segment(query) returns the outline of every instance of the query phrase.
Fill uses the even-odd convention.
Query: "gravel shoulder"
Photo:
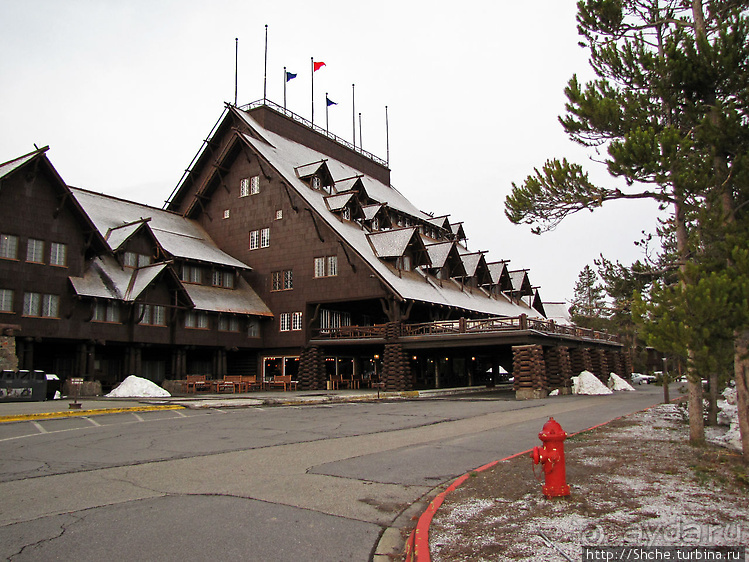
[[[508,459],[481,473],[474,473],[458,488],[449,494],[433,518],[429,533],[430,555],[435,562],[565,560],[555,548],[556,546],[572,560],[582,560],[582,546],[622,545],[623,546],[745,546],[749,544],[749,470],[737,452],[708,443],[704,447],[693,447],[688,442],[688,425],[683,407],[675,404],[662,405],[614,421],[601,427],[569,437],[566,442],[567,480],[572,490],[570,498],[545,499],[541,492],[542,483],[534,477],[534,468],[529,456]],[[536,466],[535,475],[543,481],[543,471]]]

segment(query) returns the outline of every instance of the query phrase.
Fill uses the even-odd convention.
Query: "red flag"
[[[325,66],[325,62],[313,62],[313,71],[317,71],[318,70],[322,67]]]

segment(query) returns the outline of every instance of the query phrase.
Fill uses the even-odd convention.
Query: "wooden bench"
[[[184,382],[185,393],[195,393],[199,391],[211,391],[211,386],[210,382],[206,380],[206,375],[187,375],[186,379]]]
[[[291,390],[296,390],[297,381],[291,381],[291,375],[275,375],[272,380],[267,383],[266,384],[269,389],[276,388],[283,388],[284,391]]]
[[[244,391],[262,390],[264,384],[260,381],[258,381],[256,376],[242,375],[241,374],[240,379],[241,388],[244,388]]]

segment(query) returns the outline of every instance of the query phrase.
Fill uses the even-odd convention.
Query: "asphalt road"
[[[0,424],[0,557],[9,560],[147,560],[368,561],[383,530],[406,508],[441,483],[487,463],[540,444],[536,436],[549,416],[554,416],[569,434],[660,402],[661,388],[647,386],[609,396],[567,396],[518,403],[506,393],[424,400],[318,406],[160,411]]]

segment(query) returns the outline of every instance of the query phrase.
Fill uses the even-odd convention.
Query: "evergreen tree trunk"
[[[749,464],[749,351],[749,328],[742,331],[737,332],[735,340],[735,355],[734,364],[737,398],[737,404],[739,424],[742,444],[743,458],[745,463]]]
[[[718,399],[718,390],[719,378],[717,372],[711,372],[708,377],[709,385],[709,390],[708,397],[709,405],[706,423],[709,426],[716,426],[717,424],[718,407],[717,403]]]

